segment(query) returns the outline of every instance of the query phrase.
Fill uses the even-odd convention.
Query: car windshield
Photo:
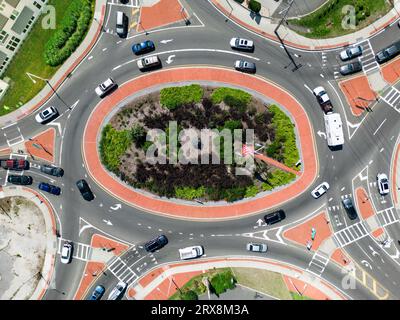
[[[66,247],[64,247],[62,251],[62,256],[63,258],[67,258],[68,256],[68,248]]]

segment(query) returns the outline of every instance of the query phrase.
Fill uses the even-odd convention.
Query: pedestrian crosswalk
[[[73,256],[72,254],[73,259],[78,259],[84,261],[88,261],[91,259],[92,251],[93,250],[90,245],[85,244],[77,242],[73,242]],[[70,242],[71,241],[62,238],[58,238],[58,249],[57,253],[61,255],[61,250],[64,243],[66,242]]]
[[[363,48],[363,52],[362,56],[359,57],[359,60],[362,64],[364,73],[368,73],[374,71],[374,70],[379,68],[379,64],[377,62],[375,58],[375,54],[373,50],[369,40],[368,39],[363,41],[358,44],[359,45]]]
[[[336,243],[337,243],[338,247],[343,247],[348,245],[358,240],[367,236],[368,232],[366,228],[365,227],[363,222],[358,222],[334,233],[334,237],[333,238]]]
[[[134,282],[138,277],[138,276],[123,260],[119,257],[117,257],[109,264],[107,269],[120,281],[122,281],[129,284],[130,283]]]
[[[395,208],[393,207],[389,208],[387,208],[381,211],[377,212],[377,215],[378,219],[383,227],[395,223],[399,221],[399,217]]]
[[[390,106],[395,109],[395,111],[399,112],[400,114],[400,91],[395,88],[396,87],[391,87],[387,92],[382,95],[382,100],[386,102]]]
[[[320,251],[316,251],[313,256],[312,259],[309,264],[307,270],[308,271],[314,274],[319,277],[324,271],[329,261],[329,256]]]

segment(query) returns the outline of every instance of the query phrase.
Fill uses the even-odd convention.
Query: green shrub
[[[175,196],[182,199],[191,200],[198,198],[202,198],[205,194],[205,189],[203,186],[198,188],[188,187],[176,187],[175,190]]]
[[[224,122],[224,126],[223,127],[224,129],[228,129],[232,131],[236,129],[240,129],[242,128],[242,124],[240,120],[228,120]]]
[[[279,169],[277,169],[272,172],[268,174],[267,182],[263,183],[262,187],[264,191],[267,190],[271,190],[276,187],[288,184],[289,183],[294,180],[296,176],[292,173],[286,172]]]
[[[253,186],[248,186],[246,189],[245,197],[253,197],[257,195],[259,191],[259,188],[255,185],[251,185]]]
[[[234,188],[226,189],[223,191],[224,197],[227,202],[233,202],[244,198],[246,194],[246,187],[236,187]]]
[[[71,3],[67,9],[63,18],[56,31],[46,44],[44,54],[46,64],[53,66],[57,66],[63,63],[77,48],[83,39],[89,26],[92,16],[92,4],[93,0],[72,0]]]
[[[253,0],[250,0],[249,5],[249,9],[254,12],[257,13],[259,13],[261,9],[261,3],[257,1]]]
[[[233,275],[231,271],[223,271],[225,272],[220,272],[211,277],[210,283],[212,288],[215,293],[215,294],[220,295],[220,294],[225,292],[229,289],[233,289],[234,288],[237,281]]]
[[[203,90],[201,86],[197,84],[193,84],[188,86],[176,87],[165,88],[161,90],[160,95],[160,103],[164,106],[171,110],[173,110],[182,105],[188,103],[196,103],[200,102],[203,96]]]
[[[211,99],[214,104],[218,104],[222,102],[223,100],[226,104],[230,105],[226,102],[226,99],[228,99],[227,101],[231,103],[239,103],[236,101],[240,101],[241,104],[247,106],[248,104],[251,100],[251,95],[248,93],[238,89],[229,88],[225,87],[220,87],[213,91],[212,96],[211,94]],[[229,96],[231,98],[226,98]]]
[[[103,129],[101,138],[100,143],[100,154],[102,163],[111,171],[115,172],[120,164],[120,158],[126,151],[132,141],[130,132],[128,130],[120,131],[115,130],[109,123]]]
[[[180,300],[198,300],[198,296],[196,292],[192,290],[188,290],[188,291],[180,293],[179,298],[180,296]]]
[[[139,124],[137,124],[133,126],[130,132],[131,134],[132,141],[135,142],[136,146],[139,147],[143,145],[145,143],[146,139],[146,132],[144,128]]]

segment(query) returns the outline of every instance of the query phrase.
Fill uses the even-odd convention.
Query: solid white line
[[[17,122],[13,123],[12,123],[2,128],[2,130],[3,130],[17,124]]]
[[[374,136],[377,132],[382,126],[386,121],[387,120],[386,117],[383,121],[375,131],[373,134]]]
[[[313,91],[305,84],[304,83],[304,87],[309,90],[309,92],[313,94]]]
[[[181,52],[213,52],[224,53],[234,55],[236,55],[256,60],[256,61],[260,61],[260,59],[259,58],[248,55],[242,53],[234,52],[226,50],[214,49],[179,49],[175,50],[172,50],[160,52],[157,53],[157,55],[161,55],[166,54]],[[126,62],[121,65],[118,66],[113,68],[112,71],[113,71],[121,67],[147,57],[153,56],[155,54],[148,54],[150,55],[140,57]]]

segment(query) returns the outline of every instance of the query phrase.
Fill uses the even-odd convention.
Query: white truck
[[[324,118],[327,142],[329,147],[336,147],[344,144],[344,137],[342,125],[342,121],[339,113],[327,113],[329,114],[324,114]]]
[[[180,259],[183,260],[196,258],[201,256],[204,254],[204,250],[202,246],[190,246],[192,247],[188,247],[180,249],[179,250]]]

